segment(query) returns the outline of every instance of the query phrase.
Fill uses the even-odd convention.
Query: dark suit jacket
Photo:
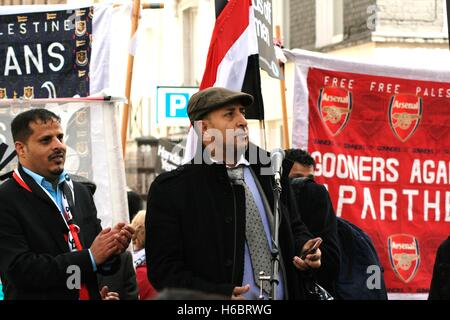
[[[450,300],[450,237],[439,246],[436,256],[430,290],[428,300]]]
[[[125,251],[125,252],[121,254],[121,263],[119,268],[117,272],[111,275],[106,275],[98,274],[98,279],[99,287],[108,286],[109,291],[118,292],[120,300],[138,300],[138,287],[136,277],[136,273],[134,269],[133,263],[133,259],[132,255],[129,251]]]
[[[79,292],[75,289],[69,291],[66,280],[74,273],[67,273],[68,267],[72,265],[79,266],[81,271],[81,281],[87,285],[91,299],[100,299],[97,281],[88,250],[91,244],[101,229],[92,196],[86,187],[79,183],[73,181],[75,197],[75,209],[73,213],[74,223],[80,227],[79,238],[84,249],[78,252],[70,252],[63,235],[67,233],[67,228],[58,208],[35,181],[19,167],[20,175],[33,192],[28,191],[11,178],[0,186],[0,275],[4,285],[5,299],[78,299]],[[117,262],[112,264],[111,273],[117,269]]]
[[[328,192],[324,186],[316,183],[312,180],[308,179],[304,180],[298,179],[293,179],[291,183],[297,202],[298,213],[310,232],[316,237],[320,237],[324,240],[320,247],[322,253],[321,262],[321,267],[314,271],[318,283],[331,293],[335,295],[335,283],[338,277],[340,268],[340,251],[336,216]]]
[[[223,295],[230,297],[235,286],[241,286],[243,278],[245,234],[245,193],[242,186],[232,186],[227,175],[226,167],[222,164],[187,164],[173,171],[159,175],[151,186],[149,193],[146,220],[146,255],[149,280],[158,291],[167,288],[185,288]],[[287,208],[294,203],[291,199],[288,181],[283,181],[284,190],[281,223],[279,235],[281,255],[287,280],[285,284],[290,299],[303,298],[299,284],[298,270],[292,264],[293,255],[298,255],[303,245],[311,236],[304,225],[300,222],[294,211]],[[273,176],[260,175],[262,164],[255,164],[250,166],[255,173],[273,209]]]

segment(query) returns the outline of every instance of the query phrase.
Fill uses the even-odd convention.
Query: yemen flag
[[[258,52],[258,45],[255,27],[253,11],[251,4],[251,0],[216,0],[216,13],[217,17],[210,44],[205,70],[202,81],[200,85],[200,90],[213,86],[224,87],[232,90],[245,92],[251,94],[254,98],[253,106],[248,108],[246,118],[264,120],[264,109],[261,91]]]

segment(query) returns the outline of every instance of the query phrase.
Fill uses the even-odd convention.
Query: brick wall
[[[289,48],[301,48],[311,50],[315,48],[315,0],[290,0],[290,39]]]
[[[344,36],[342,42],[318,49],[315,45],[316,35],[316,6],[314,0],[290,0],[290,48],[301,48],[309,50],[328,51],[352,46],[372,41],[372,33],[376,31],[378,33],[395,33],[400,37],[413,35],[417,32],[416,39],[419,43],[424,40],[420,37],[425,33],[437,33],[442,32],[444,20],[443,0],[344,0]],[[375,8],[378,12],[375,21]],[[397,41],[393,37],[391,41]]]
[[[444,18],[443,2],[444,0],[377,0],[377,5],[379,10],[379,27],[376,31],[399,32],[403,32],[407,33],[414,32],[441,32],[442,30]]]
[[[314,0],[291,0],[290,5],[290,19],[291,23],[290,30],[290,48],[301,48],[311,50],[318,50],[315,46],[316,35],[316,8]],[[377,0],[344,0],[344,41],[337,45],[348,45],[370,39],[370,31],[367,26],[367,21],[370,15],[367,11],[368,7],[375,4]],[[337,46],[333,45],[321,49],[321,51],[327,51]]]
[[[370,32],[370,30],[367,23],[372,11],[375,7],[376,0],[361,0],[357,1],[351,0],[344,0],[344,41],[358,40],[362,37],[367,37]]]

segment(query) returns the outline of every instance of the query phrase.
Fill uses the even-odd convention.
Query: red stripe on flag
[[[249,8],[251,4],[251,0],[230,0],[229,2],[222,11],[216,21],[211,40],[204,74],[200,86],[200,90],[213,86],[216,81],[218,67],[228,51],[248,27],[249,23]]]

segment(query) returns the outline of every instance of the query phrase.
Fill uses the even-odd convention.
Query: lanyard
[[[73,217],[71,212],[74,208],[73,193],[73,186],[69,178],[63,182],[63,192],[62,199],[63,211],[62,215],[63,219],[68,231],[68,234],[64,234],[64,238],[68,244],[70,251],[78,251],[82,250],[82,246],[78,236],[80,230],[79,226],[75,225],[73,222]],[[28,191],[32,192],[31,188],[25,182],[16,168],[13,173],[13,179],[22,187]],[[50,194],[45,188],[41,188],[47,195],[52,201],[58,209],[58,212],[60,209],[56,202]]]
[[[73,198],[74,195],[73,190],[73,185],[69,177],[67,176],[65,181],[62,184],[62,192],[63,215],[64,221],[66,225],[69,232],[63,235],[69,246],[69,249],[71,252],[76,251],[80,251],[83,249],[80,241],[78,235],[80,228],[73,223],[73,218],[72,211],[74,207],[74,203]],[[13,174],[13,179],[22,187],[28,191],[32,192],[31,188],[25,182],[16,168]],[[82,283],[79,293],[79,300],[90,300],[90,295],[88,290],[86,284]],[[51,196],[45,188],[42,188],[44,191],[54,203],[59,211],[59,208],[55,200]]]

